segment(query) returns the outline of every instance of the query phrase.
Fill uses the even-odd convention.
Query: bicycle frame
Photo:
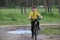
[[[38,31],[37,22],[37,20],[34,25],[34,30],[35,40],[37,40]]]

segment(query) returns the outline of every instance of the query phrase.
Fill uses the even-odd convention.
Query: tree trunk
[[[60,0],[58,0],[58,5],[59,13],[60,15]]]
[[[24,7],[24,12],[26,16],[26,7]]]
[[[32,1],[32,7],[33,5],[33,0]]]
[[[26,6],[26,0],[24,3],[24,12],[26,15],[26,8],[27,4]]]
[[[47,4],[47,7],[48,13],[52,12],[52,0],[46,0]]]
[[[28,8],[28,0],[26,0],[26,4]]]
[[[39,0],[37,0],[37,6],[39,6]]]
[[[21,12],[23,15],[23,9],[21,5]]]
[[[44,1],[44,5],[43,3],[45,10],[45,12],[47,12],[46,8],[47,4],[46,5],[46,0],[42,0]]]

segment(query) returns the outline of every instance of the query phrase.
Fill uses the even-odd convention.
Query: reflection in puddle
[[[18,30],[8,31],[7,32],[7,33],[12,34],[31,34],[31,30],[26,30],[16,29]]]

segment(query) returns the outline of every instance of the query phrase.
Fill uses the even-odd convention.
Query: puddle
[[[26,30],[16,29],[18,30],[8,31],[7,32],[7,33],[12,34],[31,34],[31,30]]]

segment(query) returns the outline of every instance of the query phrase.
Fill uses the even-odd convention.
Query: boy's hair
[[[36,6],[32,6],[32,8],[36,8]]]

